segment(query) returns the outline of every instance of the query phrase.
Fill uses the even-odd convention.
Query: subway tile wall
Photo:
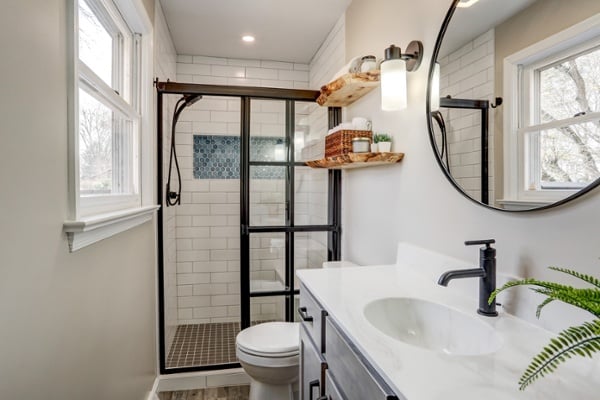
[[[440,59],[440,97],[450,95],[455,98],[487,100],[494,103],[494,79],[495,51],[494,30],[492,29],[448,55]],[[477,199],[481,198],[481,181],[480,177],[481,163],[481,114],[479,110],[469,110],[447,109],[441,108],[447,127],[449,148],[450,164],[452,175],[462,188],[471,196]],[[494,110],[490,108],[489,133],[489,197],[492,202],[494,198]],[[437,140],[441,144],[441,137],[438,133]]]
[[[221,176],[204,176],[194,171],[194,136],[217,137],[221,140],[239,140],[240,128],[240,99],[207,96],[182,113],[176,131],[176,146],[182,173],[182,205],[176,208],[175,236],[176,246],[177,315],[179,324],[240,321],[239,249],[240,201],[240,179],[213,179]],[[177,81],[210,84],[263,86],[304,89],[308,87],[309,65],[268,61],[224,59],[211,57],[180,55],[177,59]],[[281,284],[284,274],[284,241],[281,234],[265,234],[251,237],[251,277],[256,290],[268,290]],[[251,181],[251,225],[279,225],[283,223],[285,208],[285,181],[275,174],[264,180],[261,171],[256,173]],[[299,221],[319,221],[326,224],[327,182],[326,171],[315,171],[302,167],[297,173],[296,180],[297,201],[295,218]],[[261,100],[252,102],[251,135],[257,141],[283,137],[285,130],[285,109],[282,102]],[[299,267],[320,267],[327,254],[323,234],[304,234],[296,236],[297,250],[296,259]],[[327,115],[326,110],[315,105],[297,103],[296,112],[297,137],[295,141],[299,155],[301,146],[312,136],[324,135],[324,131],[314,132],[310,122],[313,114]],[[253,298],[251,304],[252,320],[283,319],[283,298]]]

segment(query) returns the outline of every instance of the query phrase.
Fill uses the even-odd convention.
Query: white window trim
[[[566,190],[560,191],[525,191],[524,163],[525,149],[520,143],[517,132],[525,125],[518,119],[521,114],[520,109],[523,105],[519,89],[521,77],[520,66],[532,64],[539,60],[547,58],[553,53],[575,47],[600,35],[600,13],[526,48],[504,59],[503,64],[503,89],[505,100],[505,110],[503,116],[504,133],[503,137],[504,151],[504,199],[498,200],[500,204],[522,205],[529,204],[538,206],[550,204],[577,192]],[[584,122],[586,118],[578,117],[576,122]]]
[[[142,57],[141,61],[140,120],[140,175],[139,200],[135,207],[91,216],[81,217],[78,172],[79,168],[78,133],[78,96],[80,72],[80,64],[77,50],[78,24],[77,26],[78,0],[70,0],[68,4],[68,36],[67,40],[68,62],[68,176],[69,219],[63,223],[63,229],[67,236],[71,253],[72,252],[152,220],[157,208],[154,190],[155,155],[155,144],[153,139],[154,121],[152,82],[153,70],[153,26],[141,0],[113,0],[133,31],[142,35],[141,46]]]

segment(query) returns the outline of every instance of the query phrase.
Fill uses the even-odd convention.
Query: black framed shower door
[[[156,81],[157,95],[157,156],[158,172],[157,181],[159,205],[165,206],[165,191],[163,180],[162,138],[163,94],[185,95],[196,94],[207,96],[221,96],[239,98],[241,103],[240,119],[240,328],[245,329],[253,323],[251,304],[258,299],[284,299],[284,321],[293,321],[295,317],[294,298],[299,294],[295,280],[295,254],[297,237],[309,234],[326,235],[327,261],[333,261],[341,259],[341,170],[327,170],[327,214],[323,224],[307,224],[296,219],[296,180],[299,170],[307,167],[304,162],[296,160],[296,105],[315,101],[319,93],[315,91],[271,88],[206,85]],[[284,156],[280,161],[253,159],[251,155],[252,119],[252,107],[262,100],[280,101],[285,107],[285,132],[282,136]],[[251,183],[252,169],[269,168],[283,171],[285,211],[281,220],[274,224],[262,224],[252,220],[253,208]],[[282,287],[272,290],[251,288],[252,258],[251,240],[255,237],[274,235],[283,238],[284,268]],[[160,373],[167,374],[240,367],[239,363],[197,366],[178,368],[166,368],[164,262],[163,211],[161,206],[158,217],[159,337]],[[328,108],[328,124],[330,128],[341,122],[341,108]]]

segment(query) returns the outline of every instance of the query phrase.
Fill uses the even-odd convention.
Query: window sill
[[[521,200],[504,199],[500,200],[497,200],[497,203],[503,206],[507,210],[515,211],[518,210],[529,210],[529,209],[542,207],[553,203],[553,201],[543,201]]]
[[[92,217],[88,217],[75,221],[65,221],[63,225],[63,229],[67,235],[70,252],[76,251],[99,241],[130,229],[151,220],[153,215],[160,206],[154,205],[99,215]]]

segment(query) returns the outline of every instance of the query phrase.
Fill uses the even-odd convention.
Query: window
[[[559,54],[540,63],[523,67],[523,127],[517,131],[525,149],[525,176],[526,190],[545,191],[565,191],[581,189],[600,177],[600,67],[600,47],[593,47],[577,54],[570,54],[573,50]]]
[[[98,0],[80,0],[78,6],[79,29],[78,34],[78,134],[79,156],[79,192],[80,216],[92,215],[141,205],[139,193],[139,153],[140,117],[138,96],[133,96],[134,87],[139,87],[140,71],[139,58],[135,56],[134,49],[139,47],[139,36],[132,32],[112,3]]]
[[[542,204],[556,201],[573,194],[600,178],[600,66],[600,20],[596,18],[586,21],[533,45],[506,59],[504,63],[505,92],[515,105],[508,107],[505,113],[505,150],[505,198],[510,200],[538,202]]]
[[[90,232],[100,228],[110,227],[109,232],[94,231],[95,238],[86,237],[82,244],[86,245],[136,225],[136,219],[143,222],[152,216],[147,214],[156,207],[144,206],[152,203],[148,190],[143,194],[144,171],[152,157],[148,131],[151,112],[148,106],[149,95],[142,82],[150,76],[152,63],[150,41],[143,36],[151,32],[151,25],[141,2],[116,0],[72,0],[71,17],[74,29],[71,37],[73,60],[72,88],[70,95],[70,168],[71,220],[64,223],[72,250],[79,248],[74,237],[76,233]]]

